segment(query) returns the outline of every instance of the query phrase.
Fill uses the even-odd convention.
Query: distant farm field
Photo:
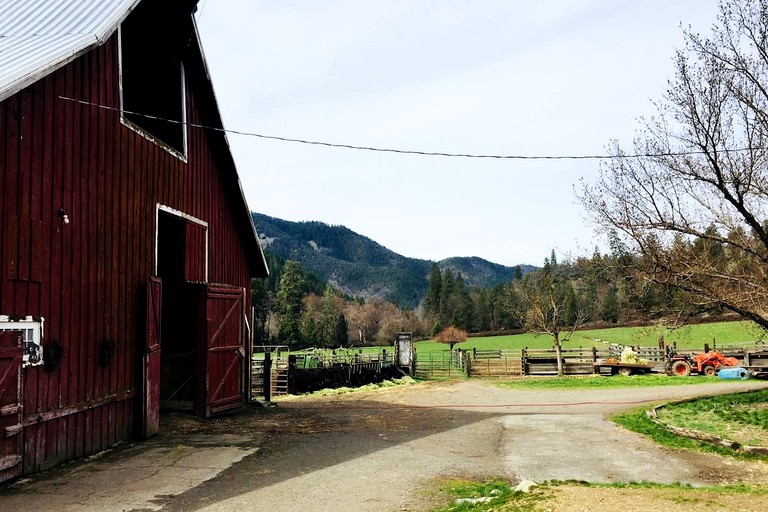
[[[768,335],[753,323],[736,321],[693,325],[674,329],[653,326],[643,327],[626,327],[578,331],[562,346],[569,348],[600,346],[611,343],[649,347],[657,347],[659,336],[663,335],[666,342],[676,343],[679,349],[701,350],[707,342],[709,346],[752,345],[757,341],[768,337]],[[551,336],[526,333],[516,335],[469,338],[466,342],[456,345],[456,348],[486,350],[519,350],[525,348],[552,348],[552,340]],[[417,350],[422,353],[447,350],[447,345],[431,341],[416,342]]]

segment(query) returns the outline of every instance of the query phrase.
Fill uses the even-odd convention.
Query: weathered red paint
[[[207,229],[205,226],[189,221],[185,226],[186,241],[185,260],[185,280],[189,282],[206,282],[207,243],[206,245]]]
[[[161,354],[162,308],[162,282],[159,278],[152,276],[147,283],[147,331],[145,348],[143,372],[144,390],[142,409],[143,413],[143,422],[142,437],[148,438],[159,432],[160,395]]]
[[[146,331],[146,282],[155,272],[155,244],[157,208],[160,204],[206,223],[206,229],[190,226],[184,249],[189,256],[184,264],[185,280],[227,284],[241,290],[250,288],[250,278],[266,274],[224,135],[216,131],[187,127],[188,152],[185,161],[120,122],[118,43],[116,34],[100,46],[3,101],[0,110],[0,314],[44,316],[45,322],[44,346],[58,340],[65,351],[58,368],[30,367],[22,368],[23,431],[23,473],[30,473],[64,461],[93,453],[142,433],[144,422]],[[185,67],[187,120],[191,123],[220,126],[220,119],[196,39],[192,38],[182,57]],[[234,359],[219,363],[217,355],[207,366],[223,384],[214,389],[210,414],[237,400],[228,366]],[[108,364],[102,364],[102,348],[107,341],[114,341],[114,352]],[[249,308],[250,296],[244,293],[240,310]],[[73,98],[111,109],[73,102],[62,98]]]
[[[199,331],[204,337],[206,350],[201,352],[200,365],[200,373],[206,377],[200,380],[200,413],[207,417],[240,405],[242,399],[243,383],[243,361],[246,360],[247,349],[243,339],[244,290],[225,286],[209,285],[206,289],[202,304],[204,312],[199,318],[204,324]]]
[[[21,418],[23,408],[21,402],[21,368],[23,353],[21,338],[18,332],[10,331],[0,332],[0,481],[20,475],[22,468],[22,444],[21,431],[22,427]]]

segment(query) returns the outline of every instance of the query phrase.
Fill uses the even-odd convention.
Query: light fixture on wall
[[[64,209],[60,208],[57,213],[63,224],[69,224],[70,221],[68,216]]]

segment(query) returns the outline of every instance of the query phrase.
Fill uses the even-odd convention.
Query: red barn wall
[[[93,453],[132,437],[137,422],[141,390],[139,356],[144,340],[144,297],[148,277],[154,273],[156,208],[159,203],[208,222],[208,281],[249,288],[250,272],[241,236],[248,219],[237,218],[228,203],[234,193],[219,175],[221,141],[202,129],[188,128],[188,159],[187,163],[120,123],[120,111],[95,107],[58,98],[74,98],[99,105],[119,107],[118,43],[116,34],[108,42],[0,103],[0,263],[0,314],[44,316],[45,320],[44,346],[55,339],[65,348],[60,368],[51,371],[42,366],[24,367],[24,473],[34,472],[55,463]],[[198,84],[187,75],[187,118],[190,123],[203,123],[197,103],[212,101],[205,86]],[[108,366],[99,364],[99,348],[106,339],[115,341],[114,357]],[[57,213],[62,207],[71,222],[65,225]]]

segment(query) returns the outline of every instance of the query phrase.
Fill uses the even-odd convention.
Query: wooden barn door
[[[162,307],[162,280],[157,277],[150,277],[147,284],[147,312],[146,341],[143,365],[143,380],[144,384],[143,405],[143,424],[142,434],[144,438],[149,438],[158,432],[159,428],[161,357]]]
[[[0,482],[13,478],[21,474],[22,466],[22,431],[21,420],[23,409],[21,402],[21,385],[23,354],[23,349],[20,332],[15,331],[0,332]]]
[[[219,285],[208,285],[204,294],[202,320],[204,324],[201,330],[202,340],[199,379],[201,385],[198,403],[198,413],[206,417],[241,406],[243,402],[243,375],[247,352],[245,346],[243,333],[244,289]]]

